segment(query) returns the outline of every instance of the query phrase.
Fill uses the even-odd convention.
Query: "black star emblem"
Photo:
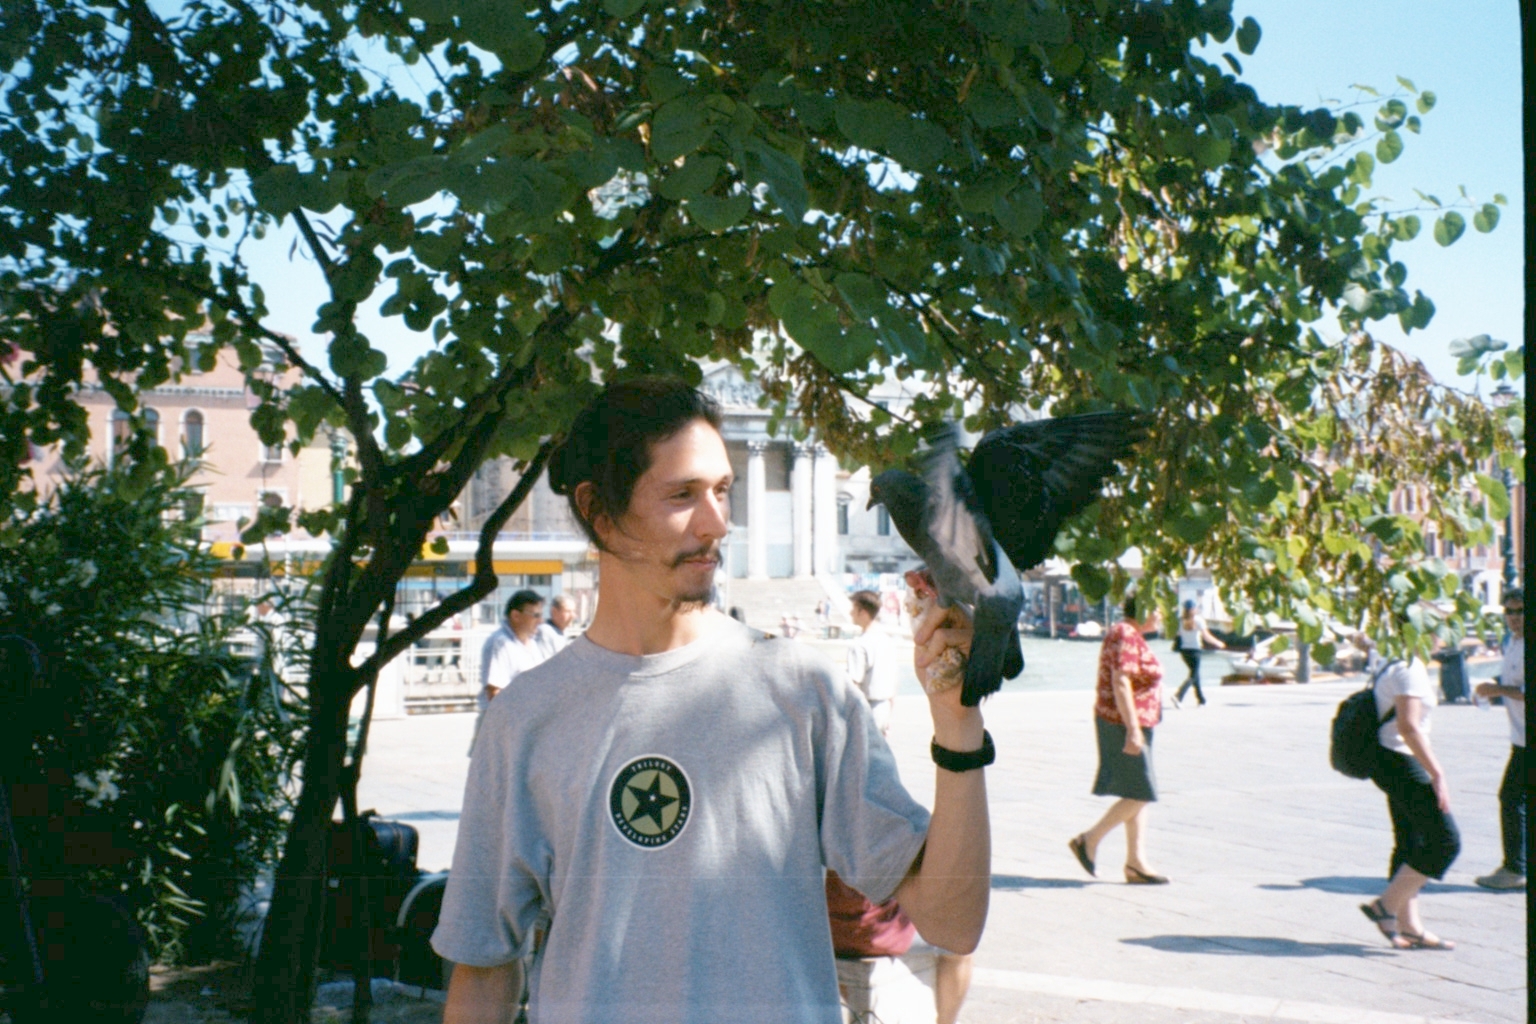
[[[650,817],[658,833],[663,830],[662,814],[668,806],[677,802],[677,797],[668,797],[659,790],[663,773],[656,771],[648,788],[641,789],[631,783],[627,788],[637,801],[637,808],[629,818],[630,825],[635,826],[641,817]]]

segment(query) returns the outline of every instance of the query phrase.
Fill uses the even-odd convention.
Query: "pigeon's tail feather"
[[[1015,627],[1010,634],[1008,643],[1005,647],[1002,671],[1003,679],[1014,679],[1022,673],[1025,665],[1020,638],[1017,628]]]
[[[1016,628],[1016,611],[1011,622],[1005,619],[999,621],[986,600],[979,602],[975,612],[974,631],[960,703],[966,706],[976,706],[984,698],[999,690],[1005,677],[1016,675],[1007,671],[1008,663],[1016,657],[1020,672],[1023,661]]]

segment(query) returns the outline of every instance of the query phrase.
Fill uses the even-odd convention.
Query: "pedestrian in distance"
[[[1456,944],[1429,932],[1422,923],[1418,895],[1429,879],[1440,879],[1461,850],[1459,832],[1451,814],[1448,779],[1430,744],[1430,712],[1438,700],[1423,660],[1414,655],[1405,660],[1382,661],[1371,638],[1360,632],[1350,642],[1368,654],[1367,668],[1371,673],[1379,727],[1373,783],[1386,795],[1395,840],[1388,871],[1389,884],[1381,896],[1360,908],[1396,949],[1452,950]]]
[[[548,620],[539,626],[536,636],[537,641],[544,649],[547,657],[553,656],[565,647],[576,635],[575,622],[576,616],[574,602],[566,594],[559,594],[551,599]]]
[[[937,947],[973,952],[984,924],[990,888],[990,837],[983,771],[994,755],[979,709],[962,706],[958,688],[930,696],[937,769],[932,816],[906,792],[864,700],[813,646],[765,637],[706,604],[729,526],[732,471],[715,402],[677,379],[646,377],[609,385],[580,413],[550,462],[550,480],[598,551],[599,602],[587,632],[491,704],[469,775],[452,866],[433,947],[453,968],[444,1024],[512,1020],[521,986],[519,959],[530,957],[528,1014],[531,1021],[837,1023],[841,1016],[823,883],[827,866],[875,903],[895,896],[920,934]],[[952,648],[968,652],[972,630],[963,608],[949,608],[926,618],[916,629],[915,667],[920,675]]]
[[[1094,714],[1099,766],[1092,790],[1094,795],[1118,797],[1094,827],[1068,841],[1071,852],[1090,875],[1096,876],[1096,856],[1101,841],[1117,827],[1124,825],[1126,841],[1125,879],[1128,884],[1167,884],[1170,880],[1149,867],[1144,856],[1147,807],[1158,799],[1152,757],[1154,727],[1161,721],[1162,667],[1143,636],[1147,624],[1136,619],[1136,598],[1133,593],[1124,599],[1122,620],[1107,629],[1101,647]]]
[[[544,600],[536,591],[521,588],[506,601],[502,625],[487,638],[482,648],[480,662],[481,688],[477,695],[477,715],[473,736],[477,738],[487,710],[493,700],[521,674],[543,662],[552,652],[539,638],[538,633],[543,615]],[[476,740],[472,738],[470,750],[472,756]]]
[[[1503,645],[1498,682],[1478,684],[1474,693],[1483,701],[1501,698],[1510,722],[1511,752],[1498,794],[1499,800],[1503,861],[1493,873],[1475,878],[1477,884],[1488,889],[1514,891],[1526,889],[1528,826],[1525,784],[1528,774],[1526,755],[1525,688],[1523,648],[1523,589],[1514,586],[1503,593],[1502,604],[1508,635]]]
[[[1178,652],[1190,673],[1172,699],[1174,708],[1180,707],[1185,694],[1192,688],[1199,704],[1203,706],[1206,702],[1201,687],[1201,653],[1204,648],[1225,649],[1226,644],[1209,631],[1203,618],[1197,614],[1195,601],[1185,600],[1176,635]]]
[[[870,706],[872,715],[882,736],[888,735],[899,681],[896,661],[897,657],[891,637],[879,621],[881,603],[879,595],[870,590],[860,590],[850,596],[850,617],[861,632],[850,644],[847,653],[847,668],[849,679],[864,695]]]

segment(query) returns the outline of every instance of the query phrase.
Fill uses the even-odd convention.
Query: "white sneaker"
[[[1526,877],[1501,866],[1490,875],[1475,878],[1476,884],[1487,889],[1506,891],[1523,890],[1526,886]]]

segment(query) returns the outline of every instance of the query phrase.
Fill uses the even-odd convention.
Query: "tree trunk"
[[[313,998],[325,899],[330,823],[341,790],[349,708],[356,672],[346,668],[312,671],[310,683],[310,723],[299,799],[276,875],[254,975],[252,1020],[258,1024],[308,1024]]]

